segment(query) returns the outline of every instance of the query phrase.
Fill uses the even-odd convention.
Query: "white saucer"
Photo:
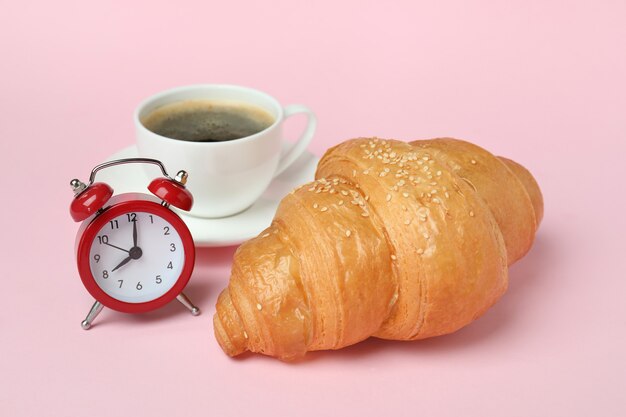
[[[197,247],[215,247],[235,245],[256,236],[264,229],[269,226],[281,199],[293,189],[302,184],[313,180],[319,158],[306,150],[287,170],[277,177],[273,181],[259,200],[248,209],[238,214],[228,217],[216,219],[209,219],[189,216],[180,211],[176,211],[183,219],[189,228]],[[128,164],[98,172],[97,181],[102,181],[111,185],[116,193],[129,192],[136,192],[149,193],[147,187],[152,178],[159,176],[160,171],[155,168],[155,175],[150,179],[141,164]],[[107,160],[134,157],[138,156],[137,147],[134,145],[123,149],[110,156]]]

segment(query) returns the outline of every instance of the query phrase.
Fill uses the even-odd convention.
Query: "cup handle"
[[[281,156],[277,169],[274,175],[274,177],[279,175],[292,164],[305,151],[313,136],[316,129],[317,120],[314,114],[310,109],[303,105],[293,104],[284,107],[284,119],[286,119],[293,115],[303,113],[307,115],[308,120],[306,128],[298,140],[292,145],[288,151]]]

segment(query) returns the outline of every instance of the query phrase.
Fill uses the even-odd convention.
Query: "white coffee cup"
[[[199,217],[215,218],[233,215],[243,211],[252,205],[262,194],[273,179],[287,168],[305,151],[313,136],[316,126],[316,118],[312,111],[302,105],[281,106],[277,100],[264,92],[236,85],[208,84],[179,87],[164,91],[149,97],[139,105],[134,114],[134,120],[139,156],[161,160],[171,176],[183,168],[189,175],[187,186],[194,198],[194,204],[190,214]],[[156,134],[145,127],[142,123],[143,118],[159,107],[184,100],[210,100],[234,102],[257,106],[268,112],[274,119],[273,124],[264,130],[243,138],[219,142],[196,142],[173,139]],[[282,130],[283,121],[290,116],[301,113],[308,117],[308,123],[302,135],[285,152],[281,152],[283,139]]]

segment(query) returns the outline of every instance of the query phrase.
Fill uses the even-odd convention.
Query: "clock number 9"
[[[94,261],[95,259],[96,263],[99,263],[100,257],[100,255],[99,254],[95,254],[94,257]]]

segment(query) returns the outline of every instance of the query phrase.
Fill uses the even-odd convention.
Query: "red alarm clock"
[[[171,178],[160,161],[146,158],[127,158],[103,163],[93,168],[87,185],[75,178],[70,184],[75,194],[69,212],[75,221],[83,222],[77,234],[75,249],[79,275],[88,292],[96,299],[86,318],[81,324],[83,329],[89,329],[93,321],[104,306],[124,313],[138,313],[150,311],[163,306],[175,298],[191,311],[194,316],[201,312],[182,292],[189,280],[194,267],[195,247],[190,231],[180,217],[170,209],[170,205],[189,212],[193,203],[193,197],[185,186],[187,173],[180,170],[175,178]],[[98,171],[113,166],[131,163],[157,164],[164,176],[154,179],[147,187],[154,196],[138,193],[126,193],[113,196],[113,190],[108,184],[94,181]]]

